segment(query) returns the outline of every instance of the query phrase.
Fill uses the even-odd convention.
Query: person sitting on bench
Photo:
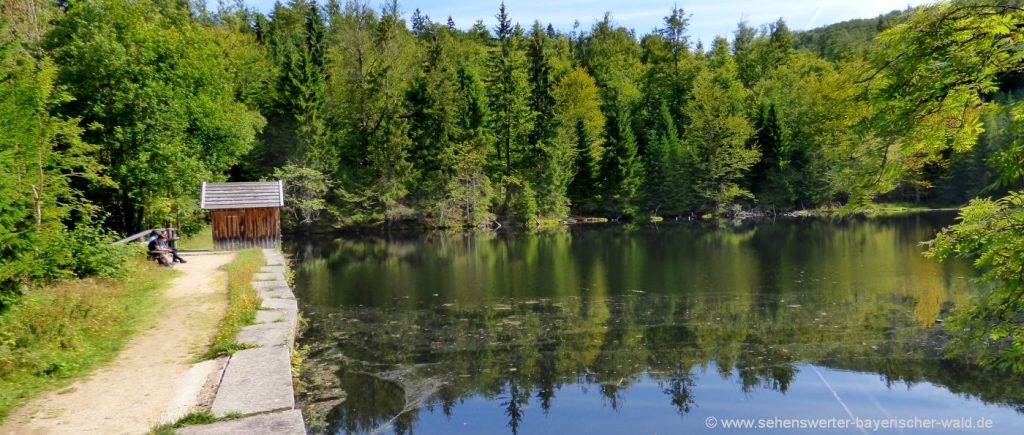
[[[159,234],[156,238],[150,240],[147,246],[149,256],[157,261],[161,266],[172,267],[171,250],[161,245],[161,242],[166,242],[166,238],[163,234]]]
[[[167,250],[171,253],[173,260],[171,261],[181,263],[183,264],[188,262],[181,257],[180,257],[176,248],[170,247],[167,238],[167,232],[166,230],[160,233],[164,238],[160,243],[161,247]]]

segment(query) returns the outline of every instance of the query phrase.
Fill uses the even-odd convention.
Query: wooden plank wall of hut
[[[212,229],[215,249],[224,250],[233,250],[253,247],[272,248],[279,245],[280,237],[280,212],[278,208],[272,207],[265,208],[225,209],[211,210]]]

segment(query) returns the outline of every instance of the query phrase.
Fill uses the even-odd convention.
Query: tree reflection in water
[[[304,377],[309,388],[300,400],[310,421],[322,421],[326,432],[368,433],[382,430],[411,434],[422,411],[438,408],[449,418],[462,401],[480,396],[503,408],[508,430],[517,434],[531,414],[531,397],[544,415],[556,414],[560,391],[573,387],[601,394],[610,413],[622,406],[623,394],[650,378],[664,395],[664,402],[684,418],[701,402],[694,392],[707,367],[716,367],[719,376],[735,376],[743,394],[762,389],[787,394],[802,364],[879,374],[889,384],[935,383],[957,394],[1023,409],[1024,383],[941,359],[942,330],[935,327],[935,318],[970,295],[969,264],[940,265],[920,256],[920,245],[940,224],[920,217],[859,222],[825,223],[817,221],[758,225],[722,230],[684,226],[631,232],[613,228],[511,236],[461,234],[338,240],[297,245],[290,250],[299,258],[295,282],[310,326],[301,342],[311,348]],[[348,396],[342,403],[323,401],[340,387]]]

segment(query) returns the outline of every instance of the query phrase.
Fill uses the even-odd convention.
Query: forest
[[[200,181],[283,179],[287,187],[286,225],[297,232],[396,225],[437,228],[513,226],[524,228],[577,216],[639,222],[663,218],[707,219],[828,207],[855,210],[879,200],[959,207],[974,197],[1007,196],[1001,200],[977,200],[964,210],[961,224],[939,235],[933,256],[975,256],[991,278],[1006,285],[988,304],[1017,307],[965,313],[964,325],[977,321],[982,335],[1024,350],[1019,317],[1022,262],[1020,196],[1011,192],[1024,178],[1020,94],[1024,16],[1019,1],[955,1],[794,33],[782,19],[768,24],[739,22],[733,34],[696,42],[688,34],[690,16],[681,8],[668,9],[661,26],[643,33],[617,25],[613,13],[566,31],[541,22],[520,23],[513,17],[529,13],[496,7],[493,27],[405,11],[396,0],[376,8],[360,2],[290,0],[263,14],[241,2],[208,7],[202,2],[179,0],[34,0],[0,2],[0,308],[36,283],[77,276],[115,274],[118,255],[102,241],[145,228],[172,224],[189,234],[204,225],[198,202]],[[1024,363],[999,345],[964,352],[993,352],[990,363],[1024,369]]]

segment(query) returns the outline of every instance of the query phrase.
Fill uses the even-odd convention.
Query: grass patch
[[[127,262],[127,278],[119,280],[91,278],[64,282],[28,291],[22,300],[0,315],[0,422],[14,408],[41,391],[63,387],[86,372],[112,360],[136,332],[151,324],[164,305],[160,292],[175,274],[171,269],[154,267],[154,263],[139,259]]]
[[[229,305],[226,314],[219,324],[216,334],[209,350],[200,357],[204,360],[231,354],[238,350],[250,347],[236,342],[236,337],[239,331],[245,326],[253,323],[261,303],[261,299],[257,291],[252,285],[253,277],[266,262],[260,249],[249,249],[238,252],[234,261],[224,267],[228,274]]]
[[[199,232],[191,236],[183,238],[175,242],[175,247],[180,250],[210,250],[214,249],[212,234],[212,227],[208,225],[202,228]]]
[[[150,430],[149,435],[174,435],[176,429],[194,425],[210,424],[222,421],[234,420],[240,418],[242,414],[236,413],[230,413],[221,418],[217,417],[209,411],[202,411],[190,413],[180,418],[176,421],[172,423],[167,423],[157,426]]]

